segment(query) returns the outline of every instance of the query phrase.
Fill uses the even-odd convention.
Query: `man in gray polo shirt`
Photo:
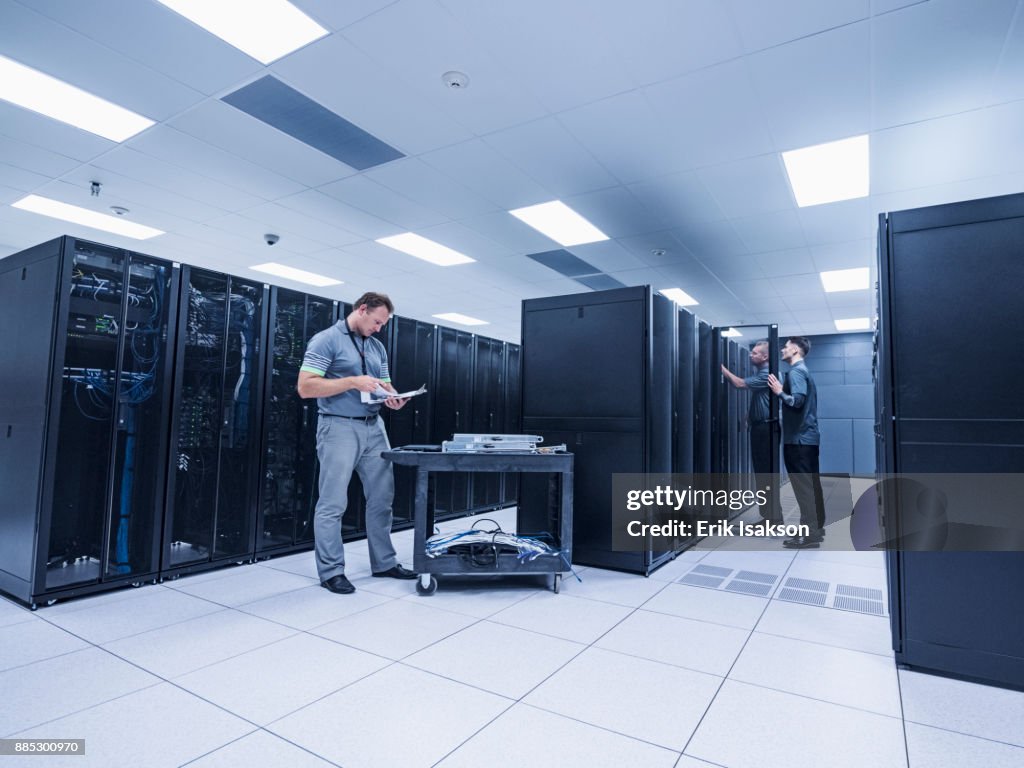
[[[800,523],[809,527],[809,536],[796,536],[783,542],[783,546],[790,548],[818,547],[824,536],[825,516],[823,494],[820,478],[819,457],[820,436],[817,421],[817,389],[803,358],[810,352],[810,341],[803,337],[790,337],[782,348],[781,357],[790,367],[784,384],[771,374],[768,378],[768,386],[781,400],[783,439],[783,457],[800,510]]]
[[[344,574],[345,563],[341,521],[347,506],[348,487],[354,470],[360,475],[366,499],[366,528],[372,575],[411,580],[417,575],[399,564],[390,536],[394,487],[392,466],[380,454],[391,447],[378,413],[381,405],[362,403],[360,392],[397,391],[391,386],[386,349],[374,336],[389,320],[394,307],[387,295],[369,292],[358,298],[351,313],[329,328],[316,334],[308,343],[296,386],[301,398],[316,398],[318,403],[317,451],[320,464],[319,498],[314,519],[316,562],[321,585],[334,593],[347,594],[356,590]],[[404,406],[406,399],[388,398],[383,405],[396,410]]]

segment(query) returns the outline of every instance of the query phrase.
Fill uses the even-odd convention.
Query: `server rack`
[[[524,432],[542,435],[548,443],[565,443],[576,456],[573,546],[575,563],[648,574],[673,556],[673,552],[654,551],[650,546],[643,552],[617,552],[612,549],[611,483],[613,473],[669,473],[672,468],[671,428],[672,406],[671,375],[660,366],[669,366],[675,350],[674,304],[645,286],[523,301],[522,322],[522,418]],[[524,476],[521,481],[521,510],[547,506],[535,495],[547,493]],[[518,530],[549,530],[551,521],[519,517]],[[601,387],[590,387],[587,383],[600,381]],[[586,398],[578,393],[586,386]]]
[[[690,474],[695,471],[695,444],[696,394],[699,384],[699,373],[697,321],[694,315],[680,307],[677,314],[676,326],[677,330],[677,349],[673,388],[676,395],[673,422],[673,473]]]
[[[505,346],[504,369],[504,409],[506,425],[502,431],[511,434],[522,434],[521,403],[521,350],[519,346],[508,342]],[[502,479],[502,505],[517,504],[519,488],[519,473],[505,473]]]
[[[431,443],[439,444],[456,433],[470,431],[470,420],[473,385],[474,338],[472,334],[445,327],[439,327],[436,334],[437,341],[433,430]],[[470,508],[471,472],[440,473],[436,479],[434,499],[436,520],[441,521],[466,514]]]
[[[316,333],[337,321],[338,302],[274,286],[270,291],[268,340],[274,345],[267,352],[267,362],[265,366],[261,485],[255,550],[258,557],[311,548],[313,543],[313,516],[318,495],[318,469],[315,440],[317,416],[316,401],[300,399],[295,388],[307,341]]]
[[[254,556],[260,461],[260,437],[263,395],[263,336],[266,331],[268,287],[264,284],[187,266],[182,271],[171,432],[161,568],[163,574],[180,574],[230,561],[251,560]]]
[[[13,330],[0,348],[0,383],[5,393],[0,410],[5,429],[0,456],[0,480],[5,496],[0,517],[0,589],[29,604],[155,579],[159,565],[160,529],[168,434],[173,334],[180,269],[167,261],[66,236],[10,256],[0,262],[0,284],[5,301],[0,302],[0,326]]]
[[[504,399],[505,352],[503,342],[481,336],[474,336],[473,394],[471,405],[470,432],[481,434],[505,432]],[[498,508],[502,502],[502,473],[485,472],[471,474],[471,507],[475,512]]]
[[[1006,319],[1018,316],[1024,267],[1019,248],[1024,239],[1024,194],[883,214],[879,220],[879,318],[876,373],[880,470],[885,473],[1018,473],[1024,464],[1024,422],[1021,418],[1019,383],[1024,372],[1024,357],[1006,350]],[[904,551],[895,548],[887,553],[891,623],[896,662],[920,669],[1017,688],[1024,686],[1024,552]],[[911,516],[899,492],[884,492],[881,499],[886,540],[900,542],[904,533],[899,512]],[[957,386],[949,385],[950,356],[965,350],[982,370]],[[974,504],[955,511],[962,520],[982,512]]]

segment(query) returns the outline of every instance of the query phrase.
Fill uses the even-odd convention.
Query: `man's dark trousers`
[[[773,474],[771,468],[773,450],[777,456],[778,446],[777,439],[773,441],[770,422],[751,422],[750,427],[750,442],[752,463],[755,476],[755,488],[759,491],[771,486],[767,505],[760,505],[760,515],[766,520],[779,523],[783,522],[779,500],[779,483],[780,473]]]
[[[800,511],[800,524],[808,526],[812,536],[818,534],[825,526],[825,517],[823,493],[820,478],[819,445],[783,444],[783,453],[785,464]]]

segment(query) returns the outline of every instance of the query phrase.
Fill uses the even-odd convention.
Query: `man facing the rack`
[[[414,579],[415,573],[400,566],[390,537],[394,483],[392,465],[380,456],[382,451],[391,449],[379,413],[380,403],[362,403],[360,392],[372,393],[381,388],[392,393],[386,349],[373,335],[386,325],[395,308],[386,294],[367,292],[357,300],[348,316],[315,335],[308,343],[296,387],[300,397],[318,399],[317,452],[320,464],[319,496],[314,519],[315,555],[321,585],[334,593],[349,594],[356,589],[344,574],[345,563],[341,521],[347,506],[348,488],[353,471],[358,472],[365,492],[367,541],[373,576]],[[405,405],[407,399],[389,398],[382,403],[395,411]]]

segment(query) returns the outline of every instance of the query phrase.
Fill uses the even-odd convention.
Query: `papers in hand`
[[[379,404],[390,398],[397,398],[402,399],[414,397],[423,394],[427,391],[424,383],[419,389],[402,393],[393,393],[379,386],[374,392],[360,392],[360,398],[362,403],[367,404]]]

